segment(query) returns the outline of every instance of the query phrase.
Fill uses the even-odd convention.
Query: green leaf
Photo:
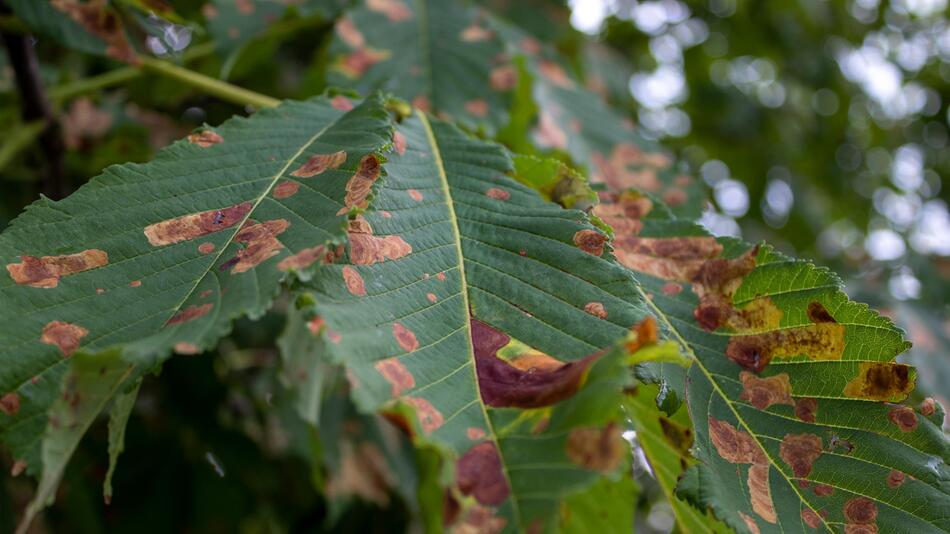
[[[607,45],[585,40],[582,46],[581,55],[584,72],[584,84],[586,88],[599,96],[606,102],[622,108],[632,103],[629,81],[634,72],[631,66],[622,55]]]
[[[373,97],[350,111],[339,110],[324,98],[261,111],[250,118],[234,118],[216,129],[206,128],[162,151],[152,163],[114,166],[63,201],[37,200],[0,235],[0,259],[6,270],[0,282],[0,338],[0,390],[3,394],[0,436],[34,474],[41,470],[40,443],[46,424],[46,414],[57,397],[72,354],[97,353],[119,346],[123,359],[143,372],[172,352],[195,353],[214,346],[236,317],[263,315],[290,270],[304,277],[309,266],[332,255],[332,243],[344,240],[345,211],[364,202],[379,169],[377,152],[391,142],[391,124],[380,97]]]
[[[329,20],[337,16],[347,0],[306,0],[291,2],[284,0],[212,0],[203,6],[202,11],[209,31],[213,37],[217,49],[225,53],[235,52],[252,40],[266,32],[273,24],[286,16],[292,5],[297,14],[304,17],[315,17],[321,20]]]
[[[632,376],[627,371],[627,350],[619,347],[589,358],[627,336],[629,328],[646,317],[630,275],[610,258],[605,236],[591,225],[582,211],[562,209],[506,175],[515,172],[511,160],[500,146],[471,139],[454,127],[417,113],[403,121],[396,133],[396,151],[386,165],[387,176],[370,211],[352,220],[347,261],[322,267],[307,284],[314,291],[331,355],[346,365],[357,403],[368,411],[387,407],[395,398],[415,408],[422,437],[448,446],[458,457],[456,481],[465,507],[456,520],[519,529],[554,521],[561,498],[594,482],[602,471],[614,471],[627,448],[619,436],[621,392]],[[602,443],[604,448],[586,455],[581,445]]]
[[[88,2],[77,0],[9,0],[8,4],[17,16],[21,19],[35,32],[50,37],[71,48],[85,52],[107,56],[120,61],[132,63],[137,62],[136,53],[127,36],[120,14],[104,0],[95,0]]]
[[[364,94],[381,88],[411,102],[418,108],[452,118],[466,125],[483,128],[490,134],[507,122],[511,91],[516,81],[515,67],[504,62],[502,44],[485,23],[479,10],[467,7],[455,0],[389,0],[381,1],[365,0],[337,22],[334,41],[329,50],[332,58],[328,81],[331,85],[354,88]]]
[[[591,532],[625,534],[632,532],[638,488],[630,473],[625,473],[616,480],[602,479],[585,492],[568,497],[562,506],[560,532],[567,534],[575,533],[580,534]]]
[[[948,530],[950,505],[950,442],[937,425],[903,402],[914,387],[916,371],[894,359],[910,346],[890,321],[846,297],[836,276],[809,263],[785,257],[767,246],[754,247],[734,239],[711,237],[698,227],[672,217],[640,195],[605,195],[607,203],[597,207],[605,221],[627,231],[618,232],[614,244],[618,259],[637,273],[643,291],[671,339],[677,340],[694,361],[687,378],[688,403],[696,435],[695,451],[702,464],[687,477],[693,487],[683,493],[712,508],[723,521],[740,531],[767,532],[846,529],[883,532]]]
[[[110,504],[113,492],[112,483],[112,478],[118,462],[118,457],[124,450],[125,431],[128,420],[136,401],[141,382],[140,380],[128,391],[118,394],[111,409],[109,423],[109,466],[105,478],[103,496],[106,504]]]

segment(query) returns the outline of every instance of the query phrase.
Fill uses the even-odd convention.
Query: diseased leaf
[[[423,439],[444,443],[458,456],[456,485],[464,506],[454,517],[454,524],[522,530],[554,520],[560,499],[619,467],[629,450],[619,436],[621,390],[628,380],[626,353],[637,347],[609,349],[646,317],[628,273],[610,259],[605,236],[593,227],[581,211],[563,209],[507,176],[515,170],[502,147],[470,139],[454,127],[418,113],[404,120],[396,133],[396,151],[386,164],[387,175],[369,211],[351,220],[348,253],[340,263],[322,267],[308,284],[315,292],[318,312],[325,321],[329,353],[346,365],[355,398],[363,409],[378,410],[396,399],[415,408]],[[645,325],[639,341],[656,339]]]
[[[283,332],[277,341],[282,361],[281,380],[288,389],[294,392],[296,411],[303,420],[315,426],[319,425],[320,412],[324,395],[338,373],[325,354],[325,341],[320,335],[324,327],[323,319],[316,317],[306,320],[306,313],[293,307],[288,313],[287,323]]]
[[[9,402],[0,417],[0,434],[17,460],[25,461],[32,474],[40,472],[40,448],[48,411],[58,397],[63,376],[68,374],[70,356],[100,353],[115,346],[139,375],[174,351],[191,355],[214,346],[237,316],[259,316],[268,309],[281,281],[293,270],[303,277],[312,264],[329,259],[344,237],[345,212],[365,201],[380,170],[377,152],[391,141],[391,125],[381,99],[375,96],[350,111],[341,111],[325,98],[264,110],[247,119],[232,119],[217,129],[206,128],[165,150],[150,164],[113,166],[64,201],[39,200],[0,234],[0,260],[6,269],[0,281],[0,338],[0,391]],[[293,173],[327,157],[333,163],[305,178],[294,178]],[[53,472],[43,480],[56,480]]]
[[[268,27],[284,17],[291,8],[298,14],[305,17],[318,17],[324,20],[332,20],[339,12],[347,0],[247,0],[212,0],[204,4],[202,9],[209,31],[213,36],[216,47],[223,52],[229,53],[238,49],[249,41],[265,32]]]
[[[129,63],[137,63],[136,53],[129,40],[118,12],[110,6],[107,0],[9,0],[8,4],[21,19],[34,31],[52,38],[69,47],[89,53],[104,55],[117,60]]]
[[[606,102],[619,107],[629,106],[632,102],[629,81],[634,72],[631,66],[622,55],[607,45],[589,41],[584,41],[581,54],[584,71],[584,84],[587,89],[598,95]]]
[[[124,450],[125,431],[128,420],[136,401],[141,383],[141,380],[128,391],[120,393],[116,396],[110,412],[109,425],[109,467],[105,477],[103,488],[103,495],[105,503],[110,505],[113,492],[111,480],[117,465],[119,456]]]
[[[492,133],[507,122],[511,91],[517,82],[516,71],[505,61],[502,43],[487,25],[482,13],[455,0],[362,0],[356,9],[350,10],[337,22],[335,38],[330,50],[332,58],[328,80],[331,85],[354,88],[364,93],[381,89],[412,102],[416,107]]]
[[[688,402],[696,436],[695,451],[702,464],[692,470],[682,493],[713,509],[723,521],[740,531],[764,532],[830,530],[843,526],[849,532],[935,531],[949,529],[950,491],[950,443],[938,426],[902,402],[913,389],[917,372],[893,359],[909,347],[901,332],[887,319],[848,299],[834,274],[803,261],[789,259],[767,246],[751,246],[730,238],[717,239],[638,196],[604,193],[596,211],[629,214],[613,222],[628,229],[618,233],[613,244],[619,261],[636,272],[643,291],[667,332],[695,359],[687,377]],[[926,499],[927,507],[915,506]]]

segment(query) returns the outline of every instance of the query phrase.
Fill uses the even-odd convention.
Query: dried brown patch
[[[424,197],[422,193],[415,189],[408,189],[407,193],[414,201],[418,202],[423,201]]]
[[[878,511],[876,505],[871,499],[863,497],[859,497],[848,500],[843,507],[843,512],[846,520],[849,524],[864,525],[870,525],[875,523]]]
[[[764,452],[747,432],[741,431],[729,423],[709,417],[708,421],[710,438],[720,457],[731,463],[765,464],[768,460]]]
[[[605,472],[612,471],[620,465],[627,447],[621,436],[621,429],[615,422],[611,422],[603,427],[585,427],[575,428],[570,431],[566,444],[566,452],[569,459],[574,463],[588,469]]]
[[[466,435],[469,439],[474,441],[478,441],[482,439],[486,436],[486,432],[482,428],[474,427],[469,427],[466,431]]]
[[[396,480],[389,466],[385,456],[374,443],[362,442],[357,446],[348,440],[341,443],[341,460],[339,472],[331,474],[326,485],[327,496],[338,498],[354,495],[383,507],[389,505],[389,489],[395,484]]]
[[[236,234],[235,240],[246,244],[245,248],[238,251],[235,257],[236,262],[231,270],[231,274],[238,274],[243,273],[259,265],[268,259],[278,255],[284,247],[277,237],[289,227],[290,223],[284,219],[276,219],[261,223],[246,225]]]
[[[835,323],[836,321],[822,304],[816,301],[809,302],[807,309],[807,313],[810,320],[814,323]]]
[[[325,328],[325,321],[321,316],[317,316],[307,322],[307,327],[313,336],[318,336]]]
[[[215,245],[210,242],[205,242],[199,245],[198,250],[201,254],[209,254],[215,250]]]
[[[171,325],[178,324],[190,321],[206,315],[213,307],[213,303],[207,303],[199,306],[193,305],[175,314],[172,318],[168,320],[167,325]]]
[[[636,144],[625,142],[614,145],[609,158],[598,152],[591,154],[594,167],[591,180],[596,183],[605,183],[613,189],[622,190],[633,188],[653,193],[659,192],[662,187],[657,171],[670,165],[671,161],[666,155],[643,152]]]
[[[304,178],[313,177],[331,169],[337,169],[346,161],[347,157],[346,152],[341,150],[330,154],[317,154],[308,158],[308,160],[290,174],[291,176]]]
[[[250,15],[254,13],[256,9],[256,7],[252,0],[234,0],[237,11],[243,15]]]
[[[108,264],[108,254],[104,251],[96,249],[92,249],[69,255],[36,257],[22,254],[20,263],[11,263],[6,266],[8,272],[16,284],[39,288],[56,288],[61,277],[67,276],[104,266]]]
[[[152,246],[162,246],[195,239],[211,233],[229,228],[243,221],[253,207],[252,202],[245,202],[227,208],[206,211],[174,218],[149,225],[144,230],[145,235]]]
[[[175,353],[183,355],[195,355],[201,352],[198,346],[192,343],[186,342],[179,342],[174,345],[173,349]]]
[[[541,75],[556,86],[569,89],[575,86],[573,82],[560,65],[552,61],[543,60],[538,63],[538,69]]]
[[[397,357],[392,357],[376,362],[373,367],[391,384],[391,393],[393,397],[398,397],[404,392],[414,387],[415,383],[414,377]]]
[[[889,474],[886,481],[889,488],[896,488],[902,485],[905,481],[906,477],[905,473],[901,472],[902,471],[892,469]]]
[[[404,397],[403,400],[411,405],[415,408],[417,417],[424,433],[429,434],[443,425],[444,421],[444,416],[427,400],[420,397]]]
[[[354,208],[365,209],[368,207],[368,197],[376,180],[378,179],[381,171],[380,163],[376,156],[372,154],[368,154],[361,159],[359,167],[355,174],[349,179],[345,187],[344,207],[337,214],[342,214]]]
[[[786,434],[781,443],[780,448],[780,456],[792,469],[795,476],[804,479],[810,474],[813,464],[822,453],[822,441],[820,437],[814,434],[809,434]]]
[[[773,331],[761,334],[731,337],[725,354],[741,367],[756,373],[760,372],[775,358],[783,358],[804,355],[813,360],[840,360],[844,350],[844,326],[836,323],[822,323],[805,326]]]
[[[394,148],[399,156],[404,155],[407,147],[407,141],[405,137],[402,133],[398,131],[394,131],[393,136],[393,144]]]
[[[597,256],[601,256],[604,251],[604,247],[608,240],[607,236],[595,230],[587,229],[576,231],[573,237],[573,241],[575,245],[585,252]]]
[[[510,193],[502,188],[493,187],[486,190],[485,195],[490,198],[497,200],[503,201],[507,201],[510,197]]]
[[[142,284],[143,283],[139,280],[134,280],[128,283],[129,287],[140,287]]]
[[[435,275],[436,279],[440,281],[445,281],[446,279],[446,275],[443,273],[445,272],[440,272]]]
[[[663,201],[670,206],[675,207],[684,204],[688,199],[686,192],[678,188],[669,188],[662,194]]]
[[[598,302],[590,302],[584,306],[584,311],[591,315],[592,315],[601,319],[605,319],[608,317],[608,313],[606,309],[602,303]]]
[[[810,508],[806,507],[802,509],[801,514],[803,521],[809,528],[816,529],[820,527],[823,522],[821,518],[815,511]]]
[[[412,252],[412,247],[399,235],[381,236],[372,236],[372,229],[366,219],[358,218],[350,222],[350,229],[348,233],[350,249],[350,258],[353,263],[359,265],[369,265],[389,260],[395,260],[406,256]]]
[[[765,378],[760,378],[746,371],[742,371],[739,378],[744,388],[738,399],[749,402],[758,409],[764,410],[774,404],[794,405],[791,395],[792,390],[788,374],[784,373]]]
[[[331,106],[335,109],[343,111],[348,111],[353,110],[354,106],[350,99],[341,95],[339,95],[332,98],[330,102]]]
[[[919,412],[923,415],[927,417],[931,416],[936,412],[936,408],[937,404],[934,398],[930,397],[926,397],[921,403],[918,408]]]
[[[909,366],[903,364],[880,362],[862,362],[859,367],[858,375],[845,386],[843,394],[849,397],[872,400],[897,402],[903,400],[913,389],[915,384],[911,377],[911,370]]]
[[[812,398],[800,398],[795,400],[795,415],[802,421],[810,423],[814,423],[816,419],[816,415],[818,404],[816,399]]]
[[[361,275],[352,266],[345,266],[342,270],[342,274],[346,288],[353,296],[366,296],[365,284]]]
[[[813,492],[818,496],[824,497],[831,496],[834,492],[834,487],[826,484],[816,484],[814,488],[813,487]]]
[[[25,460],[20,459],[15,461],[11,469],[11,477],[16,477],[23,473],[26,469],[28,465]]]
[[[401,348],[407,352],[412,352],[419,348],[419,343],[414,333],[410,330],[400,323],[393,323],[392,329],[393,335]]]
[[[323,265],[332,263],[338,255],[333,251],[328,249],[323,245],[316,246],[303,249],[295,254],[284,258],[277,264],[277,268],[282,271],[297,270],[301,270],[310,266],[319,261]]]
[[[473,22],[462,31],[459,36],[462,41],[470,43],[475,42],[481,42],[489,40],[494,36],[493,32],[478,24],[478,22]]]
[[[489,441],[478,444],[469,449],[456,463],[456,483],[462,494],[471,496],[482,505],[496,506],[501,504],[509,497],[510,491],[502,466],[501,460],[497,447],[494,442]]]
[[[77,325],[60,321],[52,321],[43,328],[40,340],[45,344],[53,345],[59,348],[64,357],[69,357],[77,350],[81,343],[81,339],[90,333],[87,329]]]
[[[492,88],[497,91],[508,91],[515,88],[518,82],[518,72],[515,66],[508,64],[494,68],[490,73],[490,84]]]
[[[918,421],[916,413],[911,407],[900,405],[890,409],[888,413],[888,419],[899,428],[902,432],[906,433],[913,432],[918,427]]]
[[[753,511],[764,520],[773,524],[777,523],[777,516],[770,490],[769,477],[770,466],[766,463],[757,463],[750,466],[747,477],[747,484],[750,494],[750,498]]]
[[[476,117],[483,117],[487,116],[489,109],[488,103],[483,99],[474,99],[466,102],[464,106],[468,113]]]
[[[679,294],[683,289],[681,285],[677,283],[673,282],[668,282],[663,285],[661,290],[663,294],[669,296],[673,296]]]
[[[20,396],[15,392],[9,392],[0,397],[0,411],[8,416],[14,416],[18,414],[20,407]]]
[[[57,10],[64,13],[90,33],[106,43],[106,56],[128,63],[138,64],[139,60],[125,33],[122,22],[118,14],[111,8],[106,0],[92,0],[84,3],[77,0],[51,0],[51,5]]]
[[[391,22],[401,22],[412,18],[412,12],[402,0],[366,0],[366,5],[368,9],[382,14]]]
[[[427,300],[428,300],[432,303],[434,303],[438,300],[437,296],[433,293],[429,292],[426,296]]]
[[[738,514],[749,530],[753,534],[760,534],[760,530],[754,519],[750,516],[740,511]]]
[[[205,148],[224,142],[223,137],[217,133],[208,129],[206,129],[199,132],[193,133],[187,136],[188,143],[194,144],[200,147]]]
[[[280,199],[288,198],[294,195],[298,192],[300,184],[298,182],[290,180],[282,180],[274,189],[273,194],[275,198]]]
[[[432,107],[430,101],[428,97],[424,95],[419,95],[414,97],[412,101],[412,106],[422,111],[431,112]]]
[[[337,63],[337,68],[341,73],[349,78],[354,79],[360,78],[371,68],[375,65],[390,58],[392,54],[388,51],[383,51],[368,47],[363,47],[343,56]]]

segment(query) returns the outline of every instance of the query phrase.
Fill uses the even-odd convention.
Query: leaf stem
[[[248,105],[258,108],[275,107],[281,102],[274,98],[239,87],[171,63],[163,60],[141,56],[142,69],[175,79],[185,84],[202,90],[211,95],[239,105]]]

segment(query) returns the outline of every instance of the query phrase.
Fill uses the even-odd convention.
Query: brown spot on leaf
[[[500,534],[505,531],[505,527],[507,524],[507,518],[496,515],[498,510],[492,508],[473,503],[466,507],[460,520],[452,525],[448,531],[454,534]],[[530,534],[536,534],[536,531],[529,528],[527,532]],[[450,514],[446,513],[446,518],[450,518]],[[451,524],[451,521],[447,521],[446,524]]]
[[[516,87],[518,80],[518,72],[515,66],[509,64],[494,68],[490,73],[490,84],[492,88],[497,91],[508,91]]]
[[[804,355],[813,360],[839,360],[844,350],[844,326],[836,323],[821,323],[811,325],[772,331],[761,334],[732,337],[727,346],[726,355],[743,368],[758,373],[774,358],[780,358]]]
[[[6,266],[7,270],[11,277],[17,284],[40,288],[56,288],[60,278],[104,266],[108,264],[108,254],[104,251],[96,249],[90,249],[75,254],[56,256],[45,256],[38,258],[34,256],[22,255],[20,263],[11,263]]]
[[[10,392],[0,397],[0,412],[1,412],[9,416],[14,416],[18,414],[20,407],[20,400],[19,395],[15,392]]]
[[[412,252],[412,247],[399,236],[390,236],[380,237],[362,233],[350,233],[350,257],[353,263],[359,265],[368,265],[382,262],[388,260],[394,260],[404,257]]]
[[[757,463],[750,466],[747,476],[747,484],[750,494],[750,498],[753,511],[759,516],[766,521],[773,524],[777,523],[777,516],[770,490],[769,477],[769,472],[770,466],[766,463]]]
[[[349,111],[353,109],[353,105],[349,98],[339,95],[332,98],[330,102],[331,106],[335,109],[343,111]]]
[[[684,204],[688,199],[686,192],[678,188],[668,188],[664,192],[662,197],[665,203],[673,207]]]
[[[289,227],[290,223],[284,219],[276,219],[261,223],[246,225],[236,234],[235,241],[247,244],[244,248],[239,250],[235,257],[237,261],[231,270],[231,274],[238,274],[246,272],[272,257],[278,255],[283,248],[283,244],[276,238]]]
[[[342,275],[347,289],[353,296],[364,296],[368,293],[366,293],[364,281],[361,275],[352,266],[345,266],[342,270]]]
[[[809,302],[807,309],[807,313],[810,320],[814,323],[835,323],[836,321],[822,304],[816,301]]]
[[[440,281],[445,281],[446,279],[446,275],[443,273],[445,272],[440,272],[435,275],[436,279]]]
[[[361,159],[359,167],[355,174],[349,179],[345,187],[344,209],[339,210],[338,214],[342,214],[354,208],[365,209],[368,207],[368,197],[376,180],[380,177],[380,162],[374,154],[368,154]]]
[[[619,466],[628,447],[621,436],[621,428],[612,421],[603,427],[585,427],[575,428],[570,431],[566,444],[566,452],[569,459],[574,463],[588,469],[606,472],[611,471]]]
[[[341,456],[339,472],[331,474],[326,485],[326,492],[329,497],[339,498],[354,495],[383,507],[389,505],[389,489],[394,485],[396,481],[385,456],[374,443],[364,442],[356,446],[346,439],[341,445]]]
[[[813,487],[813,492],[818,496],[824,497],[831,496],[834,492],[834,487],[826,484],[816,484],[814,488]]]
[[[140,287],[142,284],[143,283],[139,280],[133,280],[128,284],[130,288],[131,287]]]
[[[767,458],[763,452],[748,433],[739,430],[729,423],[709,417],[708,421],[710,438],[719,455],[729,463],[767,463]]]
[[[240,14],[245,15],[250,15],[254,13],[256,7],[252,0],[234,0],[236,8]]]
[[[426,297],[430,302],[435,303],[438,299],[436,295],[435,294],[430,292],[431,293],[427,293]]]
[[[754,519],[750,516],[740,511],[738,514],[749,530],[753,534],[760,534],[760,530]]]
[[[926,397],[921,403],[918,408],[919,412],[924,416],[928,417],[936,413],[936,408],[937,404],[934,398],[930,397]]]
[[[93,0],[84,3],[77,0],[51,0],[51,5],[57,10],[64,13],[90,33],[105,42],[107,56],[127,63],[138,64],[139,60],[125,33],[121,19],[117,13],[111,8],[106,0]]]
[[[199,245],[198,249],[201,254],[209,254],[215,250],[215,245],[210,242],[204,242]]]
[[[337,34],[346,44],[352,48],[357,49],[361,48],[365,46],[365,39],[361,32],[356,27],[352,20],[347,17],[343,17],[336,23],[336,30]]]
[[[808,423],[814,423],[816,419],[815,417],[817,410],[817,400],[813,398],[800,398],[795,400],[795,415],[801,420]]]
[[[485,431],[481,428],[475,427],[469,427],[466,431],[466,435],[470,440],[477,441],[483,439],[486,435]]]
[[[176,313],[172,318],[168,320],[167,325],[172,325],[187,322],[198,318],[207,314],[213,307],[213,303],[206,303],[199,306],[192,305],[187,308]]]
[[[415,408],[417,417],[424,433],[429,434],[443,425],[444,419],[442,414],[426,399],[419,397],[404,397],[403,400]]]
[[[494,442],[489,441],[473,446],[456,462],[456,480],[458,487],[462,494],[471,496],[482,505],[495,506],[500,505],[508,498],[510,491],[502,466],[501,460],[497,447]]]
[[[394,131],[393,136],[393,142],[394,148],[399,155],[404,155],[407,147],[407,141],[405,137],[402,133],[398,131]]]
[[[555,85],[560,87],[569,89],[575,86],[573,82],[560,65],[555,62],[546,60],[542,60],[538,64],[537,68],[542,76]]]
[[[904,400],[913,389],[915,384],[911,377],[910,367],[903,364],[880,362],[861,362],[859,368],[858,375],[845,386],[844,393],[848,397],[882,401],[891,401],[896,402]]]
[[[485,193],[486,196],[493,199],[503,201],[507,201],[510,197],[510,193],[502,188],[493,187],[488,189]]]
[[[187,139],[189,143],[194,144],[200,147],[205,148],[224,142],[223,137],[210,129],[203,129],[205,130],[188,135]]]
[[[250,202],[246,202],[218,210],[211,210],[174,218],[149,225],[144,230],[145,235],[152,246],[163,246],[193,239],[231,227],[243,221],[254,205]]]
[[[683,289],[681,285],[674,282],[666,282],[662,287],[662,291],[664,295],[672,296],[680,293]]]
[[[592,315],[601,319],[606,319],[608,315],[607,311],[602,303],[598,302],[590,302],[584,306],[584,311],[591,315]]]
[[[414,333],[410,330],[400,323],[393,323],[392,329],[393,335],[401,348],[407,352],[412,352],[419,348],[419,343]]]
[[[888,419],[899,428],[902,432],[907,433],[912,432],[917,429],[918,423],[917,415],[911,407],[900,405],[890,409],[888,413]]]
[[[25,460],[20,459],[15,461],[11,469],[11,477],[16,477],[23,473],[26,469],[28,465]]]
[[[413,200],[418,202],[423,200],[423,198],[424,198],[422,193],[415,189],[410,189],[406,191],[408,194]]]
[[[330,169],[337,169],[346,161],[347,157],[346,152],[341,150],[330,154],[317,154],[308,158],[308,160],[290,174],[291,176],[305,178],[316,176]]]
[[[391,384],[391,393],[393,397],[398,397],[404,392],[414,387],[415,383],[414,377],[397,357],[393,357],[378,361],[373,367]]]
[[[275,198],[280,199],[288,198],[296,194],[299,189],[299,183],[291,180],[282,180],[274,189],[273,194]]]
[[[464,107],[468,113],[476,117],[483,117],[487,116],[489,109],[488,103],[483,99],[474,99],[466,102]]]
[[[423,95],[419,95],[414,97],[412,101],[412,106],[422,111],[431,112],[432,107],[430,101],[428,97]]]
[[[53,345],[59,348],[64,357],[70,357],[78,348],[82,338],[90,333],[87,329],[77,325],[60,321],[52,321],[44,327],[40,338],[42,343]]]
[[[596,183],[605,183],[615,190],[624,190],[633,188],[649,192],[657,193],[663,187],[656,170],[668,167],[672,161],[663,154],[644,153],[637,145],[627,142],[615,144],[608,159],[598,151],[592,154],[592,160],[594,168],[591,180]]]
[[[791,386],[788,374],[784,373],[765,378],[760,378],[749,372],[743,371],[739,375],[743,386],[743,390],[739,398],[748,402],[758,409],[764,410],[774,404],[781,404],[794,405],[791,395]]]
[[[387,60],[392,54],[388,51],[383,51],[368,47],[363,47],[341,57],[336,66],[341,73],[349,78],[354,79],[360,78],[371,68],[379,62]]]
[[[402,0],[366,0],[366,5],[369,10],[383,14],[391,22],[401,22],[409,19],[413,16],[411,11]]]
[[[480,42],[489,40],[494,36],[493,32],[483,27],[477,22],[473,22],[462,31],[459,36],[462,41],[470,43],[475,42]]]
[[[529,366],[521,357],[511,364],[497,357],[497,352],[510,342],[511,337],[474,318],[471,322],[473,348],[475,356],[480,393],[485,404],[495,407],[537,408],[551,405],[574,395],[582,383],[587,370],[600,354],[594,354],[579,361],[565,363],[557,361],[546,355],[540,359],[545,365],[539,365],[539,358],[535,355]]]
[[[864,497],[859,497],[848,500],[843,507],[843,512],[846,520],[849,524],[864,525],[874,524],[877,516],[877,508],[875,504],[871,499]]]
[[[301,270],[306,268],[319,261],[324,265],[332,263],[337,256],[334,252],[329,250],[323,244],[303,249],[292,255],[284,258],[276,265],[280,271]]]
[[[809,528],[816,529],[820,527],[823,522],[820,516],[811,509],[806,506],[806,507],[802,509],[801,514],[803,521]]]
[[[811,471],[813,463],[822,453],[822,441],[820,437],[814,434],[809,434],[786,434],[781,443],[780,448],[780,456],[792,469],[796,477],[801,478],[807,478]]]
[[[587,229],[576,231],[573,237],[573,243],[586,253],[598,256],[602,256],[604,250],[604,246],[608,240],[607,236],[595,230]]]
[[[887,485],[891,488],[896,488],[900,486],[904,483],[906,477],[904,473],[898,470],[892,469],[889,474],[887,478]]]
[[[175,344],[173,348],[176,353],[183,355],[193,355],[197,354],[201,352],[198,346],[192,343],[186,342],[180,342]]]

